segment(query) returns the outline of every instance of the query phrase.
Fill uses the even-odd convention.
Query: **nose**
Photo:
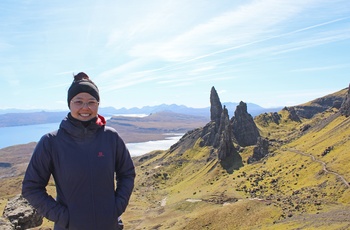
[[[90,108],[88,102],[87,103],[83,103],[82,107],[83,109],[86,105],[87,108]]]

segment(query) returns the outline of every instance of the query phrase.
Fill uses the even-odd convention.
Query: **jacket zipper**
[[[89,151],[91,149],[87,149],[86,151],[88,155],[89,170],[90,178],[89,182],[90,188],[91,199],[93,211],[94,229],[97,229],[97,222],[95,213],[96,209],[95,208],[94,191],[94,187],[92,182],[93,180],[93,156],[91,155]],[[86,137],[88,132],[88,128],[86,126],[84,129],[84,142],[87,142],[87,138]]]

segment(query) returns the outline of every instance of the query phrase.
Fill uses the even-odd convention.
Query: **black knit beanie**
[[[81,72],[74,76],[74,79],[69,89],[68,90],[68,98],[67,96],[68,107],[70,107],[70,102],[74,96],[75,96],[80,93],[85,92],[90,94],[91,95],[99,102],[100,100],[98,87],[90,80],[88,75],[82,72]]]

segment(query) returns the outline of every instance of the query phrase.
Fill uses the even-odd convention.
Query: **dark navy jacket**
[[[55,230],[69,229],[74,230],[111,230],[118,229],[117,218],[125,211],[134,186],[135,168],[129,153],[123,141],[114,129],[106,126],[104,118],[100,115],[97,120],[86,127],[80,122],[67,118],[62,121],[58,131],[43,136],[37,144],[29,164],[23,181],[22,194],[42,215],[55,222]],[[48,183],[51,174],[56,183],[57,198],[55,199],[48,195],[45,188]]]

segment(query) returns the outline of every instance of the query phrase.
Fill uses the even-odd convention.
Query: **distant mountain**
[[[40,112],[31,112],[23,113],[25,112],[17,113],[12,113],[0,114],[0,127],[20,126],[25,125],[33,125],[38,124],[53,123],[61,121],[67,114],[67,112],[48,112],[42,111]]]
[[[69,110],[63,111],[53,111],[33,110],[11,109],[0,110],[0,127],[16,126],[23,125],[28,125],[50,123],[60,122],[67,114]],[[99,108],[99,113],[102,115],[107,117],[116,115],[133,114],[145,114],[147,115],[164,111],[168,111],[180,114],[183,114],[195,116],[201,116],[206,118],[210,118],[210,107],[200,108],[196,108],[188,107],[183,105],[171,104],[160,104],[162,105],[150,106],[145,106],[141,108],[134,107],[129,109],[125,108],[117,109],[113,107],[103,107]],[[262,113],[269,112],[276,112],[282,109],[282,107],[274,108],[264,108],[258,105],[251,103],[247,103],[247,111],[254,117]],[[226,106],[226,107],[230,116],[233,116],[236,106],[240,103],[230,102],[221,103]]]
[[[115,109],[114,107],[110,107],[100,108],[100,113],[108,115],[119,114],[149,114],[164,111],[171,111],[176,113],[180,113],[189,115],[209,117],[210,115],[210,107],[200,108],[196,108],[188,107],[183,105],[171,104],[170,105],[166,104],[163,104],[155,106],[145,106],[141,108],[134,107],[128,109],[124,107],[120,109]],[[247,109],[249,113],[253,116],[259,115],[259,114],[267,112],[276,112],[282,109],[284,107],[268,108],[264,108],[256,104],[252,103],[247,103]],[[239,103],[233,102],[225,102],[221,104],[226,106],[230,115],[232,116],[236,108]]]
[[[44,110],[38,109],[21,109],[11,108],[9,109],[0,109],[0,114],[15,113],[31,113],[43,111]]]

